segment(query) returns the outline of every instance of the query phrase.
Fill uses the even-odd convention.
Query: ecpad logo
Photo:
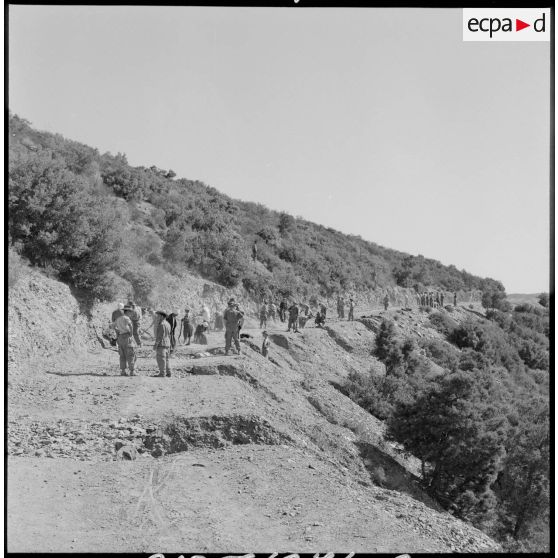
[[[500,9],[482,8],[480,9],[463,9],[463,41],[550,41],[550,9]]]

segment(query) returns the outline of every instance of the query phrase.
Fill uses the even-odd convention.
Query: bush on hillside
[[[433,327],[438,331],[447,337],[451,336],[451,335],[457,326],[457,322],[452,318],[444,311],[433,311],[429,316],[429,320]]]
[[[106,198],[93,191],[87,181],[71,172],[61,161],[40,153],[32,153],[14,157],[10,162],[9,189],[9,223],[11,238],[21,246],[22,254],[33,264],[43,268],[48,264],[62,278],[83,289],[93,288],[104,273],[117,267],[120,257],[120,216]]]

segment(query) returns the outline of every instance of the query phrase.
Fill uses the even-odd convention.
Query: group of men
[[[417,301],[420,306],[426,306],[434,308],[440,308],[444,306],[444,293],[440,291],[433,292],[432,291],[428,292],[424,292],[417,294]],[[457,293],[454,293],[453,300],[454,306],[458,305],[457,304]]]
[[[208,345],[206,333],[209,331],[210,312],[206,305],[203,305],[199,317],[193,319],[190,314],[190,309],[186,308],[182,318],[178,321],[178,312],[153,311],[149,308],[141,308],[132,301],[128,301],[126,305],[119,303],[117,309],[112,313],[109,328],[114,334],[115,338],[112,342],[117,346],[119,354],[121,374],[135,376],[136,348],[142,346],[141,333],[147,334],[154,339],[153,349],[155,350],[160,377],[170,377],[171,373],[169,360],[176,347],[177,339],[176,332],[178,328],[178,342],[182,335],[183,343],[190,345],[193,335],[193,343]],[[151,317],[151,322],[144,330],[140,329],[141,319],[147,315]],[[153,327],[153,335],[148,331]]]
[[[118,308],[112,313],[110,328],[114,336],[110,342],[118,347],[121,375],[135,376],[136,348],[142,346],[141,333],[146,333],[154,339],[154,349],[160,377],[171,377],[170,358],[176,347],[177,341],[176,332],[178,328],[178,343],[183,338],[183,344],[189,345],[192,341],[197,344],[208,345],[207,336],[211,322],[211,313],[206,305],[202,305],[199,316],[192,317],[190,309],[186,307],[183,317],[179,319],[178,312],[153,311],[149,308],[140,308],[131,299],[126,305],[119,303]],[[269,348],[269,336],[266,330],[269,320],[287,322],[287,331],[299,332],[306,324],[308,320],[314,317],[316,326],[323,327],[326,320],[327,306],[318,303],[315,316],[308,304],[292,301],[289,306],[285,298],[278,304],[264,299],[259,311],[260,329],[264,329],[261,354],[267,357]],[[214,316],[214,330],[219,331],[225,330],[225,356],[230,354],[233,343],[237,354],[241,353],[240,342],[240,331],[243,327],[245,313],[232,297],[223,313],[216,309]],[[417,293],[417,303],[421,306],[442,307],[444,303],[444,292]],[[338,295],[337,302],[338,319],[345,319],[345,299]],[[355,301],[351,296],[348,301],[348,321],[354,321]],[[140,327],[141,321],[146,314],[152,317],[151,324],[142,331]],[[388,309],[390,300],[387,293],[383,300],[384,309]],[[457,306],[457,293],[453,293],[453,304]],[[406,295],[405,306],[409,305]],[[153,336],[149,331],[153,326]]]
[[[289,306],[286,299],[282,299],[278,306],[272,301],[268,301],[264,299],[259,309],[260,329],[267,329],[269,319],[276,323],[277,315],[282,323],[287,322],[287,331],[299,332],[311,318],[315,318],[315,323],[318,327],[322,327],[325,323],[327,309],[324,304],[319,304],[315,315],[312,311],[309,305],[305,303],[292,301]]]

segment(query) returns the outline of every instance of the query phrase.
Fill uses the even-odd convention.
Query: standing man
[[[117,343],[120,360],[121,376],[127,376],[126,370],[127,366],[131,376],[135,376],[134,368],[135,368],[136,355],[135,348],[136,346],[133,335],[133,323],[131,318],[134,312],[132,306],[123,306],[124,315],[118,317],[116,321],[111,324],[111,328],[115,329],[117,333]]]
[[[298,332],[298,323],[299,309],[296,303],[294,301],[291,306],[288,310],[289,314],[288,327],[287,331],[291,331],[292,326],[294,332]]]
[[[354,321],[354,313],[355,303],[352,297],[349,300],[349,309],[348,320],[350,321]]]
[[[438,291],[436,291],[435,301],[436,303],[436,307],[440,308],[440,292]]]
[[[272,301],[271,301],[268,308],[269,310],[269,317],[274,321],[272,322],[276,322],[277,307],[275,303]]]
[[[284,297],[279,306],[279,314],[280,320],[283,324],[285,321],[287,308],[288,308],[286,300],[285,301]]]
[[[268,354],[270,342],[269,340],[267,331],[263,331],[262,336],[263,336],[263,340],[261,350],[261,354],[266,358],[268,358]]]
[[[259,318],[260,316],[260,329],[266,329],[267,327],[267,322],[268,312],[267,305],[264,300],[264,302],[260,309]]]
[[[389,298],[388,294],[386,294],[383,301],[385,310],[386,312],[389,306]]]
[[[327,314],[327,307],[324,305],[326,304],[321,303],[320,306],[321,313],[324,321],[324,324]],[[343,317],[344,315],[344,308],[343,310]]]
[[[457,292],[454,292],[453,300],[453,304],[455,308],[457,305]]]
[[[444,305],[444,295],[443,290],[440,294],[440,304],[442,308]]]
[[[132,321],[133,329],[133,336],[136,343],[139,348],[143,345],[139,336],[139,330],[141,319],[141,308],[137,306],[132,300],[128,301],[128,305],[131,309],[132,314],[130,316]]]
[[[180,341],[180,335],[182,332],[183,338],[183,343],[189,346],[191,342],[191,338],[193,334],[193,325],[190,318],[190,311],[187,307],[185,310],[185,314],[181,321],[181,327],[178,338]]]
[[[257,251],[258,253],[257,245],[257,241],[255,240],[253,244],[252,251],[252,258],[255,263],[257,260]]]
[[[228,355],[231,348],[231,344],[233,341],[239,355],[240,353],[239,328],[240,321],[243,317],[243,314],[235,303],[235,299],[231,298],[228,302],[228,306],[225,310],[223,316],[225,327],[225,355]]]
[[[159,370],[158,377],[171,377],[171,373],[169,361],[171,344],[171,327],[167,319],[167,314],[162,311],[156,311],[156,336],[153,348],[156,352],[156,359]]]

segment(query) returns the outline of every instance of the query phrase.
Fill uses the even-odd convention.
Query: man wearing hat
[[[118,317],[116,321],[111,324],[111,328],[115,329],[117,333],[117,343],[120,359],[120,363],[121,375],[126,376],[126,369],[128,365],[130,376],[135,376],[134,370],[136,358],[136,351],[135,353],[136,344],[133,337],[133,326],[131,318],[134,312],[133,308],[127,305],[123,307],[124,315]]]
[[[171,327],[167,320],[167,314],[162,311],[156,311],[155,324],[156,334],[155,343],[153,348],[156,352],[156,358],[159,369],[158,377],[170,377],[171,375],[169,360],[171,345]]]
[[[233,297],[228,302],[228,306],[223,315],[225,326],[225,353],[227,356],[231,348],[231,344],[233,340],[239,355],[240,353],[239,326],[239,322],[243,317],[244,314],[238,307]]]

